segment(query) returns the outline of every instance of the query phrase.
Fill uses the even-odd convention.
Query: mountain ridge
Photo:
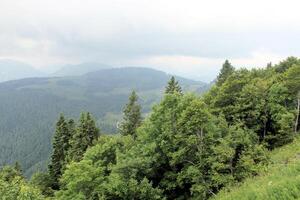
[[[56,76],[60,77],[67,76],[78,76],[83,75],[87,73],[104,69],[114,68],[112,66],[100,63],[94,62],[84,62],[86,63],[74,64],[70,64],[62,66],[61,68],[51,75],[52,76]]]
[[[35,77],[39,77],[46,76],[46,74],[45,74],[40,71],[36,69],[32,66],[26,63],[21,62],[19,61],[8,59],[0,59],[0,82],[4,82],[7,81],[20,79],[24,78]]]

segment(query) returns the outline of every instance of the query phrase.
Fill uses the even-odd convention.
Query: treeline
[[[119,127],[119,136],[109,136],[101,134],[89,112],[82,114],[79,122],[75,124],[73,120],[67,120],[62,114],[57,123],[53,143],[53,151],[48,168],[48,172],[35,174],[29,183],[23,181],[27,188],[32,188],[38,198],[60,199],[65,200],[70,199],[208,199],[217,194],[220,189],[240,182],[248,177],[256,175],[269,162],[267,151],[292,142],[299,130],[300,76],[300,60],[294,57],[290,57],[276,65],[269,64],[265,69],[235,69],[227,60],[224,64],[214,86],[204,95],[200,97],[193,94],[184,94],[178,82],[172,77],[166,88],[164,97],[159,104],[154,106],[151,115],[142,120],[137,94],[133,91],[124,110],[124,118]],[[22,175],[12,174],[10,181],[0,177],[1,184],[9,184]],[[6,168],[2,168],[1,174],[10,174]],[[25,191],[16,189],[16,195],[20,195]]]

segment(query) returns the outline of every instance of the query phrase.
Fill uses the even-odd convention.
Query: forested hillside
[[[133,88],[140,94],[140,102],[143,107],[142,113],[148,113],[153,103],[158,102],[161,97],[161,92],[170,76],[160,71],[144,68],[122,68],[120,69],[109,69],[94,72],[80,76],[72,77],[42,78],[31,78],[6,82],[0,84],[0,138],[0,166],[7,164],[12,164],[16,161],[20,162],[26,175],[29,175],[38,168],[44,169],[51,151],[51,142],[54,130],[54,123],[58,115],[63,112],[66,115],[77,119],[81,111],[92,111],[102,131],[106,133],[112,133],[116,132],[116,123],[121,120],[122,107],[126,102],[128,96]],[[206,84],[203,83],[179,78],[185,89],[189,91],[197,90]]]
[[[265,68],[248,70],[243,68],[239,69],[232,66],[229,61],[225,62],[215,84],[208,92],[203,95],[185,92],[176,78],[172,77],[165,88],[163,97],[160,102],[155,105],[148,116],[143,116],[141,111],[143,106],[139,102],[140,91],[132,91],[123,109],[123,118],[118,127],[118,135],[105,135],[97,125],[94,117],[88,112],[83,112],[78,121],[62,114],[58,117],[53,139],[53,151],[50,158],[47,171],[34,174],[30,181],[23,180],[18,162],[14,167],[7,167],[0,170],[1,193],[10,198],[37,199],[56,199],[60,200],[77,199],[204,199],[216,198],[220,190],[235,186],[250,178],[258,175],[266,169],[272,169],[271,164],[277,156],[270,156],[271,151],[276,152],[279,148],[297,144],[297,137],[299,133],[300,83],[300,59],[291,57],[274,66],[270,64]],[[298,177],[292,181],[296,195],[290,195],[288,199],[298,199]],[[281,175],[282,180],[290,180],[290,174],[288,170]],[[274,193],[279,193],[276,197],[283,197],[286,190],[274,189]],[[297,167],[290,172],[297,174]],[[259,196],[252,195],[253,199],[259,199]],[[242,199],[248,196],[237,196]],[[280,181],[276,178],[271,180]]]

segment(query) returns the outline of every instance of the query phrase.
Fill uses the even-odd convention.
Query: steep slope
[[[35,69],[31,66],[25,63],[20,62],[12,60],[2,59],[4,60],[0,60],[0,82],[19,79],[23,78],[32,77],[40,77],[44,75],[43,73]]]
[[[58,77],[67,76],[78,76],[83,75],[90,72],[97,71],[105,69],[113,68],[111,66],[99,63],[94,63],[90,62],[88,63],[83,63],[75,65],[66,65],[61,67],[61,69],[54,73],[53,76],[60,76]]]
[[[285,200],[300,199],[300,138],[298,137],[293,143],[271,152],[270,158],[271,162],[269,167],[257,177],[251,178],[247,180],[238,187],[230,188],[221,192],[213,199],[218,200],[233,200],[237,199],[244,200],[266,200],[264,199],[273,200]]]
[[[38,166],[45,166],[44,162],[48,159],[49,154],[51,151],[51,143],[54,124],[58,115],[62,112],[71,117],[77,118],[82,111],[91,111],[98,121],[98,123],[102,130],[107,133],[113,133],[116,129],[116,124],[121,118],[122,108],[127,101],[128,96],[132,89],[136,90],[140,98],[144,113],[148,112],[154,103],[158,101],[170,76],[162,72],[145,68],[122,68],[118,69],[108,69],[86,74],[82,76],[70,77],[42,78],[31,78],[5,82],[0,84],[0,97],[1,101],[0,106],[0,166],[6,164],[11,164],[16,161],[20,161],[28,175]],[[203,83],[185,79],[178,77],[179,81],[185,90],[196,90],[204,85]]]

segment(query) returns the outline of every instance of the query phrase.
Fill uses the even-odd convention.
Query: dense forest
[[[170,75],[163,72],[147,68],[129,67],[122,68],[113,68],[96,71],[78,76],[51,77],[39,78],[30,78],[0,83],[0,113],[6,113],[0,115],[0,166],[14,164],[15,160],[19,161],[26,177],[31,176],[33,172],[39,169],[46,169],[47,164],[47,160],[52,151],[52,140],[55,121],[58,115],[62,113],[76,121],[81,112],[93,111],[92,112],[98,126],[100,126],[102,131],[107,134],[114,134],[117,128],[116,125],[122,118],[122,108],[125,103],[132,89],[138,92],[143,115],[149,113],[153,104],[160,101],[166,82],[170,79]],[[176,77],[180,82],[184,91],[197,91],[201,92],[202,87],[204,83],[187,79]],[[78,67],[87,67],[81,65]]]
[[[271,160],[269,153],[281,147],[289,145],[298,138],[300,125],[299,121],[300,97],[300,58],[290,57],[275,65],[269,64],[265,68],[247,69],[233,67],[229,61],[225,62],[212,88],[203,95],[183,92],[179,82],[173,76],[167,84],[162,100],[153,107],[149,115],[143,117],[142,110],[137,90],[132,92],[123,110],[123,120],[118,126],[118,134],[112,135],[105,135],[97,124],[95,119],[89,111],[82,113],[78,121],[61,114],[57,120],[52,144],[53,151],[49,161],[47,170],[35,173],[30,180],[24,178],[21,167],[18,162],[13,166],[3,167],[0,171],[0,193],[3,199],[56,199],[60,200],[113,199],[204,199],[215,198],[222,189],[236,186],[248,178],[255,177],[270,164]],[[289,199],[300,199],[300,194],[296,193]]]

